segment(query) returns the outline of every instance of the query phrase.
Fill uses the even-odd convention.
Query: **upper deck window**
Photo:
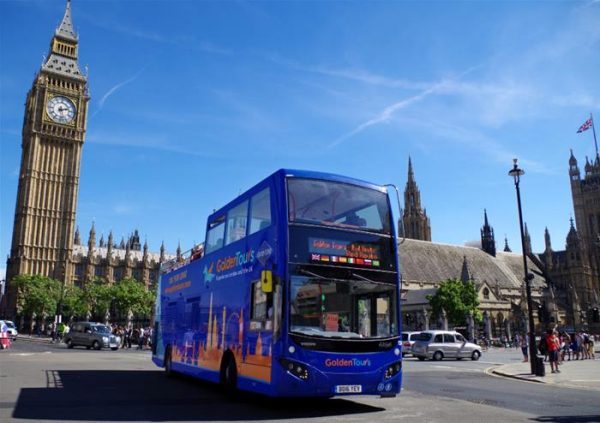
[[[209,224],[209,228],[207,233],[206,242],[205,253],[208,254],[219,249],[223,246],[225,227],[224,216],[217,219]]]
[[[228,245],[245,237],[246,235],[248,208],[248,201],[246,200],[229,211],[227,215],[227,237],[225,245]]]
[[[250,229],[249,234],[252,234],[271,225],[271,208],[269,187],[267,188],[252,197],[251,202],[250,225]]]
[[[320,225],[380,232],[387,234],[391,233],[390,222],[390,209],[386,193],[376,190],[342,183],[320,180],[314,180],[291,178],[288,181],[288,209],[290,222],[310,223]]]

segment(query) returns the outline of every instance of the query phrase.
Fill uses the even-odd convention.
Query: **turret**
[[[495,257],[496,253],[495,240],[493,228],[489,225],[488,220],[487,211],[488,210],[484,209],[484,225],[481,229],[481,242],[482,250],[490,255]]]
[[[525,222],[524,227],[524,246],[525,250],[523,253],[526,255],[532,254],[531,239],[530,235],[528,231],[527,225]]]
[[[506,236],[505,238],[505,243],[504,250],[502,251],[507,252],[512,252],[512,251],[509,246],[508,243]]]

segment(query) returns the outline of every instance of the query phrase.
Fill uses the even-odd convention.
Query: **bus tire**
[[[173,376],[172,365],[172,357],[171,348],[169,345],[165,351],[164,362],[165,373],[167,377],[171,377]]]
[[[220,383],[224,390],[227,395],[233,395],[237,388],[237,368],[234,356],[229,350],[224,355],[221,365],[220,374]]]

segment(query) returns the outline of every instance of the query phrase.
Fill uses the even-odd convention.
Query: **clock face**
[[[65,97],[61,96],[54,96],[48,101],[47,106],[47,112],[51,119],[56,122],[64,124],[69,123],[74,119],[76,111],[75,106],[72,101]]]

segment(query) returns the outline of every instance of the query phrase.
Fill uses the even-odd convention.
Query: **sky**
[[[204,241],[206,216],[281,167],[337,173],[380,184],[394,183],[404,192],[410,155],[423,204],[431,220],[432,241],[462,246],[479,240],[485,208],[500,250],[506,237],[513,251],[521,252],[515,188],[508,174],[514,157],[526,172],[520,181],[524,215],[536,253],[544,250],[544,228],[549,229],[554,250],[563,250],[573,212],[568,169],[571,148],[583,172],[586,157],[596,156],[592,131],[575,133],[591,113],[600,118],[600,0],[566,1],[287,1],[275,2],[156,0],[72,0],[72,17],[79,39],[79,65],[88,67],[90,99],[86,139],[83,149],[76,222],[85,243],[93,221],[98,239],[112,230],[117,243],[136,229],[154,252],[164,242],[168,252]],[[25,99],[65,9],[65,0],[0,0],[0,270],[3,274],[10,250],[21,152],[21,135]]]

